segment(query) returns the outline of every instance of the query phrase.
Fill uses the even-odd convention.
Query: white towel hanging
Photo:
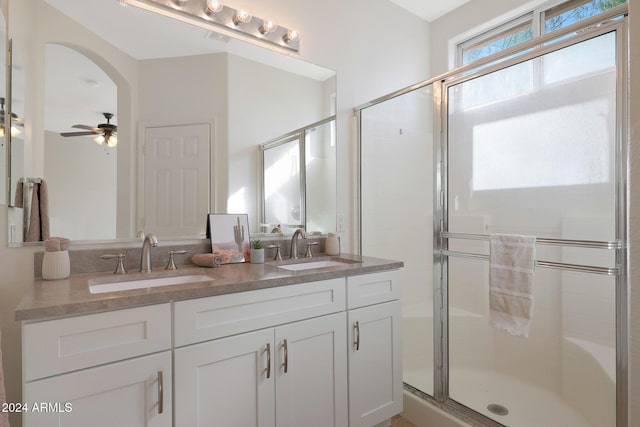
[[[528,337],[533,309],[534,300],[533,295],[536,237],[530,236],[499,234],[491,234],[490,239],[490,272],[489,276],[490,294],[490,322],[493,327],[515,336]]]

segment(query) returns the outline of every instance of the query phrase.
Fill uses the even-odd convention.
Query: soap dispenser
[[[339,255],[340,253],[340,244],[339,237],[334,233],[328,233],[325,244],[325,252],[329,255]]]

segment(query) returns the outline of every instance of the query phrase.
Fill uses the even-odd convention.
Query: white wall
[[[93,240],[107,240],[116,238],[116,226],[115,221],[117,206],[117,169],[118,151],[96,145],[91,138],[63,138],[57,133],[46,131],[44,148],[46,157],[44,174],[48,186],[50,227],[55,236],[63,236],[72,240],[83,239],[89,234]]]
[[[228,176],[228,201],[226,207],[227,212],[248,212],[250,230],[258,231],[261,192],[259,191],[260,157],[258,146],[270,140],[324,118],[324,87],[323,82],[292,74],[237,56],[229,56],[228,84],[229,98],[228,108],[229,122],[228,156],[227,160]]]

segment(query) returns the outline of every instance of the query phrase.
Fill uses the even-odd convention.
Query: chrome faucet
[[[157,247],[158,241],[154,234],[150,233],[145,236],[143,243],[141,254],[140,271],[143,272],[152,272],[151,257],[151,253],[150,246]]]
[[[293,235],[291,240],[290,251],[290,259],[296,259],[298,258],[297,253],[297,239],[299,235],[302,239],[306,239],[306,235],[304,230],[302,229],[296,229]]]

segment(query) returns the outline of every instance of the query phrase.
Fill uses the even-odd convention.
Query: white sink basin
[[[348,263],[332,260],[321,260],[323,261],[307,262],[296,263],[292,264],[280,265],[277,267],[279,268],[292,271],[297,271],[331,267],[347,265]]]
[[[101,283],[104,282],[89,281],[89,290],[91,294],[95,294],[128,290],[148,288],[160,286],[176,285],[181,284],[194,283],[214,280],[213,278],[207,275],[199,274],[188,275],[168,277],[154,278],[117,282]]]

